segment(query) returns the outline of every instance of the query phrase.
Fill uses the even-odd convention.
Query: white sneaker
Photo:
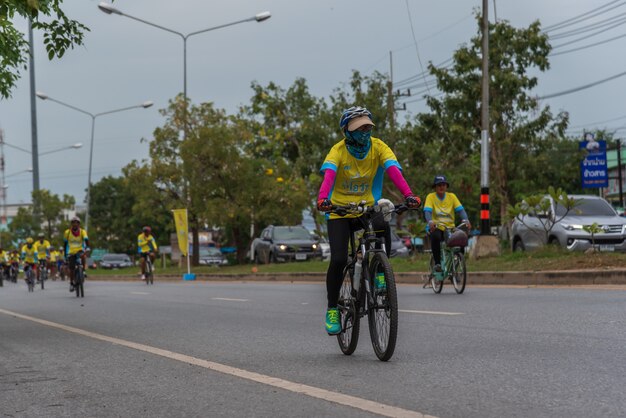
[[[146,278],[145,275],[141,275],[141,280],[144,281],[145,281]]]

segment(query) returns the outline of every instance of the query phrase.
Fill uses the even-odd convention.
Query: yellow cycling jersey
[[[319,171],[323,174],[325,170],[332,170],[336,172],[336,176],[333,188],[328,198],[336,205],[347,205],[352,202],[358,203],[364,199],[369,207],[379,200],[382,196],[384,173],[389,167],[394,166],[401,168],[394,153],[382,140],[372,137],[370,150],[363,159],[358,159],[349,153],[344,140],[337,143],[332,147]],[[336,214],[330,214],[330,219],[342,218]],[[347,215],[344,217],[356,217],[360,215]]]
[[[137,236],[138,253],[142,253],[155,252],[158,248],[153,235],[147,236],[142,232]]]
[[[9,261],[14,262],[19,262],[20,258],[20,256],[18,252],[11,252],[9,255]]]
[[[45,254],[49,255],[49,250],[51,246],[49,241],[44,239],[43,241],[37,240],[34,244],[38,253],[42,256]]]
[[[50,254],[50,261],[52,262],[56,262],[58,258],[59,260],[60,255],[58,251],[56,250],[51,250],[49,256]]]
[[[22,259],[26,262],[32,263],[36,263],[38,260],[38,254],[34,244],[30,246],[30,249],[27,244],[22,247]]]
[[[9,261],[9,253],[5,251],[0,251],[0,263],[5,264]]]
[[[65,252],[66,255],[73,255],[77,253],[86,249],[87,245],[88,238],[86,230],[79,228],[79,232],[75,235],[69,228],[64,232]]]
[[[437,224],[442,224],[447,228],[455,228],[455,212],[458,212],[464,209],[456,195],[454,193],[446,192],[442,200],[438,197],[436,192],[432,192],[426,198],[424,206],[424,212],[432,212],[432,220]]]

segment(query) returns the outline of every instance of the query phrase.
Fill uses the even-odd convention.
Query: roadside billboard
[[[608,187],[608,175],[606,151],[606,141],[602,140],[596,141],[594,135],[590,133],[585,133],[585,140],[579,142],[579,149],[584,150],[586,154],[580,164],[582,184],[582,188],[603,188]]]

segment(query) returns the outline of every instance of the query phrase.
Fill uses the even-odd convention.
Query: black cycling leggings
[[[343,269],[347,263],[350,237],[351,233],[363,228],[361,221],[356,218],[342,218],[338,219],[328,220],[327,225],[331,256],[326,280],[327,292],[328,308],[333,308],[337,307],[338,300],[343,278]],[[373,220],[373,226],[377,236],[385,238],[385,247],[388,258],[390,256],[391,242],[391,232],[388,223],[384,221],[383,216],[376,216]]]
[[[431,249],[435,264],[441,264],[441,242],[444,241],[444,231],[441,230],[437,228],[430,233]]]

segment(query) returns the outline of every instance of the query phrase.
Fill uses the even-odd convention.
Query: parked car
[[[391,246],[390,257],[408,257],[410,253],[408,248],[407,248],[403,239],[399,237],[397,233],[393,229],[391,232]]]
[[[296,261],[310,260],[321,255],[320,249],[318,241],[314,239],[306,228],[302,226],[278,226],[270,225],[263,230],[259,238],[254,239],[251,248],[251,257],[257,263]]]
[[[592,246],[592,236],[582,228],[595,223],[602,229],[602,233],[595,233],[593,237],[596,245],[600,251],[626,251],[626,219],[619,216],[608,202],[599,196],[585,195],[570,195],[580,203],[566,213],[566,209],[549,198],[551,203],[551,208],[548,214],[528,215],[514,220],[511,227],[511,239],[513,250],[517,251],[537,248],[547,243],[560,245],[570,250],[586,250]],[[543,224],[549,224],[557,220],[547,236]]]
[[[127,254],[119,254],[111,253],[103,255],[100,261],[100,267],[104,269],[115,269],[120,268],[131,267],[133,264],[130,258]]]
[[[218,248],[214,247],[200,247],[199,254],[199,265],[211,265],[216,266],[225,265],[229,263],[225,256]]]

